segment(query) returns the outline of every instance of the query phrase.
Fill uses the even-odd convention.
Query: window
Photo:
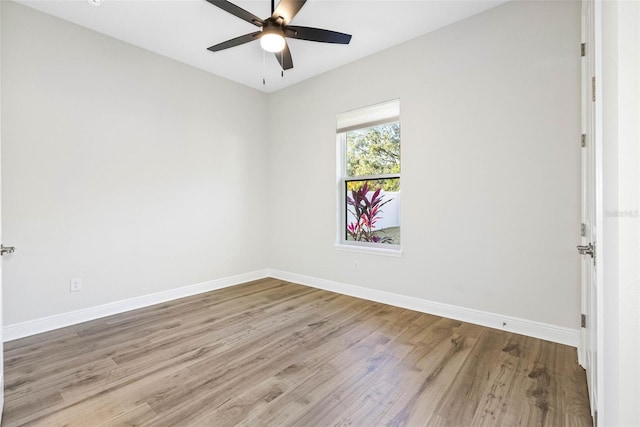
[[[338,218],[338,244],[358,248],[400,249],[400,207],[401,203],[400,180],[400,139],[399,100],[381,104],[341,114],[337,117],[338,165]]]

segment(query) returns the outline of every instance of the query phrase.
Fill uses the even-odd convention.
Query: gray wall
[[[272,268],[364,287],[577,329],[580,303],[579,261],[574,248],[579,239],[580,43],[580,2],[512,2],[276,93],[269,96],[271,202],[270,239],[273,244],[269,263]],[[394,98],[401,101],[402,165],[402,258],[337,251],[334,247],[336,231],[336,160],[335,125],[336,114]]]
[[[19,249],[15,256],[5,258],[4,269],[5,325],[266,268],[264,225],[259,222],[267,200],[264,187],[266,146],[266,95],[261,93],[11,2],[3,2],[2,155],[3,238]],[[69,279],[82,277],[84,290],[69,294]]]

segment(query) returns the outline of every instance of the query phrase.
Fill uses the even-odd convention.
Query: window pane
[[[400,173],[400,122],[396,122],[346,132],[346,175],[352,177],[383,174],[395,174]]]
[[[357,241],[375,243],[382,243],[400,245],[400,203],[401,199],[400,186],[400,177],[374,180],[350,180],[345,182],[346,200],[346,210],[345,239],[349,241]]]

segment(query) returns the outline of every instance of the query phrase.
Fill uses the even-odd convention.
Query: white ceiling
[[[292,21],[292,25],[316,27],[353,34],[350,45],[338,45],[288,39],[295,67],[280,76],[280,67],[273,54],[264,54],[257,41],[215,53],[210,52],[206,48],[231,38],[256,31],[256,27],[227,13],[203,0],[104,0],[100,6],[91,5],[88,0],[17,0],[19,3],[162,55],[265,92],[272,92],[411,39],[501,4],[508,0],[372,0],[309,0]],[[270,16],[270,0],[253,1],[239,0],[234,3],[260,17]]]

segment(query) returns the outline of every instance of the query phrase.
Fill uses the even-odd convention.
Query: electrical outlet
[[[70,292],[77,292],[81,290],[82,288],[82,279],[80,278],[74,278],[70,280]]]
[[[237,259],[238,258],[234,255],[231,255],[230,258],[230,263],[234,264],[235,262],[236,264]]]

